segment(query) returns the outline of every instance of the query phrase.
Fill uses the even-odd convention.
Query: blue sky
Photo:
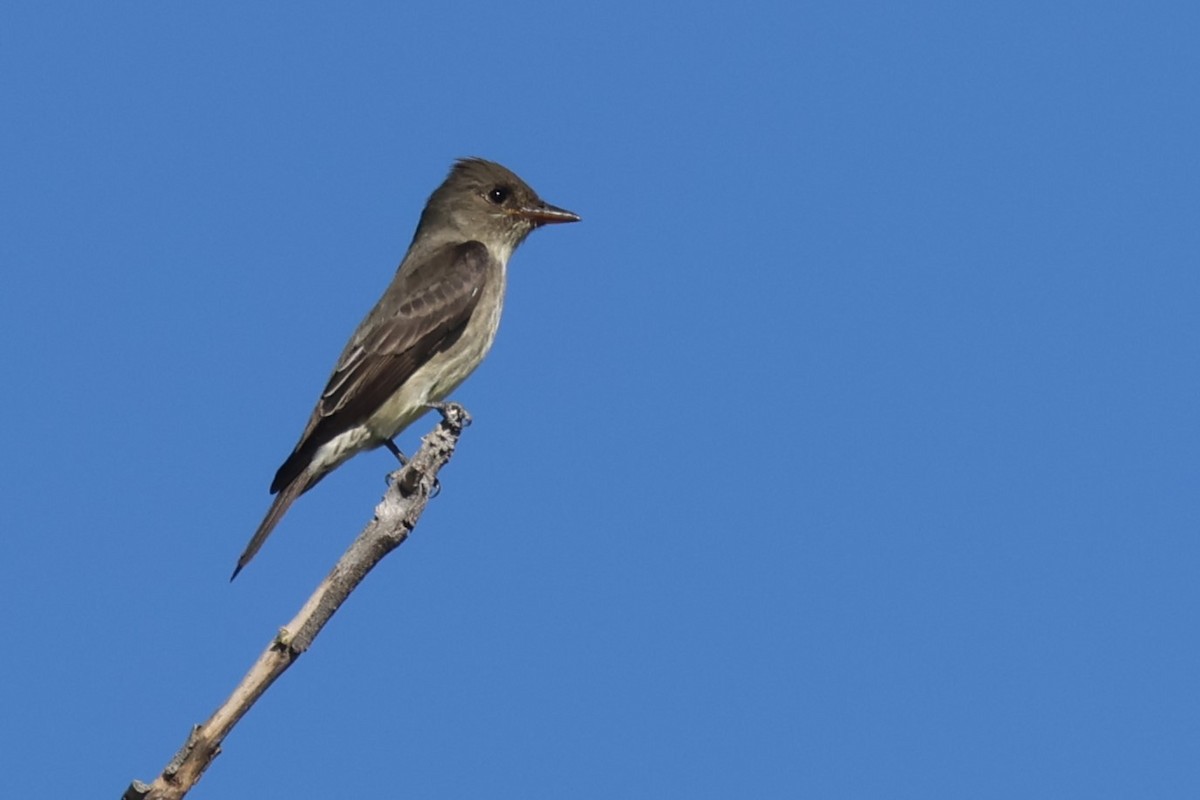
[[[370,516],[393,462],[384,450],[357,457],[301,500],[236,584],[226,577],[267,505],[270,477],[293,445],[344,341],[389,281],[427,196],[459,155],[498,159],[584,222],[537,232],[514,257],[504,321],[492,356],[456,395],[476,417],[417,533],[367,580],[317,642],[238,727],[192,797],[1049,798],[1185,797],[1200,794],[1197,614],[1200,309],[1200,12],[1186,3],[777,3],[705,11],[692,4],[286,4],[217,4],[10,4],[0,15],[0,186],[5,442],[0,578],[10,603],[1,623],[0,748],[22,768],[3,771],[0,796],[24,797],[51,780],[64,797],[117,797],[132,777],[150,779],[224,697]],[[431,417],[403,437],[411,449]]]

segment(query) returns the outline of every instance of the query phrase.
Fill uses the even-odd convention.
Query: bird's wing
[[[298,444],[277,473],[271,487],[272,494],[287,486],[303,471],[319,448],[342,433],[364,422],[412,376],[429,358],[453,344],[463,332],[481,296],[491,258],[485,246],[477,241],[443,247],[412,269],[402,269],[384,297],[362,323],[342,353]]]

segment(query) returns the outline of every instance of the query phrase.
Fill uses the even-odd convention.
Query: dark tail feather
[[[230,579],[231,583],[246,565],[254,557],[295,499],[305,492],[314,482],[307,470],[297,476],[277,494],[266,514],[239,559]]]

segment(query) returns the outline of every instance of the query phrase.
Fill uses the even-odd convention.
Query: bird
[[[257,553],[294,501],[349,458],[384,445],[404,461],[393,439],[432,407],[450,395],[479,365],[493,345],[504,302],[508,262],[515,249],[539,226],[580,221],[579,214],[545,203],[525,181],[500,164],[480,158],[457,159],[443,182],[428,198],[409,247],[388,287],[348,340],[297,443],[274,476],[270,489],[275,498],[236,564],[231,582]]]

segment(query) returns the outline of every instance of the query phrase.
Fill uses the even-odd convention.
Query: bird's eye
[[[496,205],[502,205],[509,197],[511,192],[509,188],[504,186],[496,186],[489,191],[487,196],[490,202]]]

